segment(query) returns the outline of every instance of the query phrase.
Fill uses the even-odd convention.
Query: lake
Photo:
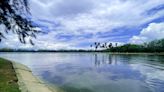
[[[42,79],[46,83],[52,86],[58,87],[65,92],[164,92],[164,56],[156,55],[140,54],[142,55],[120,55],[105,53],[0,53],[0,57],[1,57],[21,63],[27,66],[32,70],[33,74],[37,76]]]

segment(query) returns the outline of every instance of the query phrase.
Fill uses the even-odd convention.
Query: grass
[[[17,80],[16,74],[14,70],[11,62],[7,60],[0,58],[0,92],[21,92],[19,89],[19,87],[17,83],[18,79]]]

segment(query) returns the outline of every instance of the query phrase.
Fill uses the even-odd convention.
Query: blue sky
[[[35,23],[35,24],[39,25],[41,30],[45,32],[45,34],[39,34],[35,40],[34,38],[35,46],[28,44],[21,44],[18,39],[16,35],[8,35],[8,38],[14,39],[12,40],[7,39],[7,40],[2,42],[0,47],[20,48],[41,49],[89,49],[90,44],[97,42],[109,42],[122,44],[129,43],[134,43],[139,44],[145,42],[151,41],[151,40],[164,38],[164,0],[30,0],[30,10],[32,19]],[[0,29],[3,29],[2,25]]]

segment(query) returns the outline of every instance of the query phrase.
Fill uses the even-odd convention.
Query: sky
[[[102,42],[124,44],[129,43],[140,44],[144,42],[148,42],[153,40],[158,39],[164,38],[164,0],[29,0],[29,5],[31,14],[31,18],[34,22],[34,24],[37,24],[42,31],[46,33],[42,34],[38,34],[37,39],[33,39],[36,45],[32,46],[31,44],[21,44],[18,39],[17,35],[11,33],[7,35],[7,39],[0,44],[0,48],[9,47],[7,48],[11,48],[42,49],[52,49],[56,50],[67,49],[90,49],[90,45],[95,42],[99,42],[104,43]],[[2,30],[5,28],[2,26],[0,28]]]

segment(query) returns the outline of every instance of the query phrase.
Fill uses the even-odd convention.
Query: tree
[[[5,30],[0,30],[0,41],[1,43],[2,39],[6,39],[5,38],[4,32],[1,31],[5,31],[5,33],[7,33],[11,31],[16,34],[17,34],[20,41],[20,42],[25,44],[26,42],[26,38],[29,37],[30,37],[29,41],[32,45],[33,44],[32,39],[32,38],[36,38],[36,33],[40,32],[37,29],[36,31],[36,26],[34,26],[32,22],[28,17],[29,14],[30,16],[28,4],[28,0],[0,0],[0,26],[3,25],[5,26]]]
[[[97,50],[101,43],[100,42],[96,42],[94,43],[95,47],[95,50]]]
[[[119,46],[118,45],[118,43],[115,43],[115,47]]]
[[[164,52],[164,39],[159,39],[161,40],[156,40],[149,42],[141,44],[125,44],[121,46],[114,47],[106,50],[106,51],[117,52]]]
[[[108,48],[113,48],[111,47],[113,46],[111,42],[108,46]]]

